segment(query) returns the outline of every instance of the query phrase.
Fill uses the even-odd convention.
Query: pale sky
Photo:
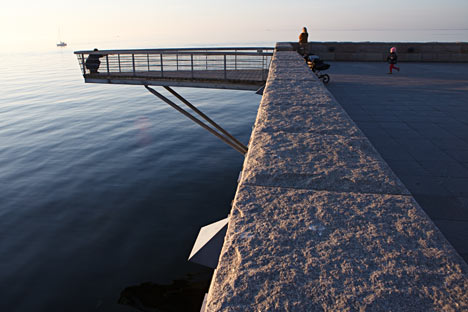
[[[55,43],[59,41],[59,28],[62,40],[74,48],[91,48],[95,46],[102,48],[124,48],[132,42],[151,45],[140,47],[168,47],[192,45],[249,43],[287,41],[296,41],[302,26],[308,26],[311,41],[316,33],[318,42],[326,39],[318,35],[321,31],[372,30],[387,30],[404,31],[438,29],[468,29],[468,0],[394,0],[390,1],[370,0],[292,0],[286,1],[268,0],[239,0],[235,1],[209,0],[190,1],[186,0],[83,0],[79,1],[57,0],[15,0],[2,3],[0,13],[1,51],[16,49],[31,50],[55,47]]]

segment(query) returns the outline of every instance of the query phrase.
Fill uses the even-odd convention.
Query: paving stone
[[[400,147],[395,148],[387,147],[380,147],[379,146],[378,151],[381,155],[386,161],[397,160],[405,160],[412,161],[415,159],[414,158],[410,153],[405,150],[400,148]]]
[[[447,178],[438,177],[430,176],[423,176],[403,175],[399,175],[399,177],[409,190],[413,194],[419,194],[441,196],[449,196],[452,194],[449,191],[445,182],[447,182]]]
[[[448,220],[434,220],[434,222],[440,230],[444,232],[446,237],[450,239],[453,246],[462,254],[468,254],[468,249],[466,243],[468,239],[468,233],[466,230],[468,227],[468,221],[456,220],[458,221]]]
[[[423,168],[420,163],[414,160],[398,160],[386,159],[387,162],[392,169],[397,175],[398,176],[431,176],[430,172]]]
[[[404,129],[394,129],[388,130],[387,128],[387,130],[390,134],[390,136],[397,139],[402,137],[420,140],[424,138],[423,137],[421,134],[414,130],[408,129],[410,130]]]
[[[358,122],[359,127],[364,130],[368,129],[372,130],[377,129],[385,129],[381,126],[380,122],[374,121],[376,120],[372,120],[370,121],[362,121]]]
[[[468,253],[464,254],[460,254],[465,261],[466,262],[468,263]]]
[[[421,161],[435,160],[440,161],[449,161],[452,159],[446,153],[437,149],[423,149],[411,148],[410,147],[409,152],[416,160]]]
[[[373,114],[371,115],[373,119],[379,122],[399,122],[400,120],[397,116],[387,115],[377,114]]]
[[[403,122],[395,121],[397,122],[380,122],[380,124],[383,128],[388,129],[392,131],[395,129],[400,130],[412,130],[408,125],[407,123]]]
[[[403,137],[399,137],[394,140],[403,148],[407,149],[408,151],[412,149],[418,150],[419,149],[423,149],[428,150],[432,149],[438,151],[441,149],[438,149],[436,145],[431,142],[431,140],[424,138],[426,139],[419,139]],[[386,130],[390,133],[392,131],[390,130]]]
[[[359,122],[360,121],[357,121],[358,127],[363,130],[364,133],[369,139],[373,144],[375,146],[382,143],[392,141],[392,137],[389,136],[387,131],[383,129],[376,128],[374,129],[364,128],[364,129],[360,127]]]
[[[427,117],[411,115],[412,116],[398,116],[399,120],[400,120],[404,122],[409,123],[409,124],[413,122],[423,122],[427,120]]]
[[[359,122],[364,121],[364,122],[369,121],[373,121],[375,120],[372,115],[348,112],[348,113],[355,122]]]
[[[446,138],[432,138],[431,136],[430,140],[433,144],[443,150],[464,150],[468,152],[468,143],[463,140],[458,138],[454,135],[450,136],[452,137]]]
[[[446,149],[445,152],[446,153],[454,159],[462,163],[468,162],[468,150]]]
[[[440,138],[444,139],[444,138],[448,139],[452,137],[454,136],[450,133],[451,132],[446,131],[440,127],[439,127],[434,124],[424,127],[418,126],[420,127],[414,127],[411,123],[411,127],[415,129],[418,132],[425,137],[430,138]]]
[[[441,177],[468,177],[468,170],[458,162],[454,160],[449,161],[421,161],[419,162],[431,175]]]
[[[459,197],[447,196],[439,196],[419,194],[413,194],[415,199],[422,207],[426,213],[430,216],[432,220],[468,221],[468,208],[466,205],[465,199]],[[449,241],[451,242],[451,237],[446,236]]]
[[[450,177],[443,179],[443,183],[446,189],[448,189],[450,193],[454,196],[459,197],[468,197],[468,177]]]

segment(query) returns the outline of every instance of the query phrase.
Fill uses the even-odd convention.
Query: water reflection
[[[243,159],[241,155],[149,93],[140,86],[111,86],[83,83],[74,54],[50,53],[31,55],[0,55],[0,64],[17,64],[0,72],[0,82],[4,96],[0,97],[0,185],[2,193],[0,199],[0,311],[28,312],[32,311],[63,312],[100,311],[127,312],[134,309],[116,302],[122,292],[127,303],[148,302],[144,294],[154,291],[161,293],[159,311],[198,311],[204,292],[198,279],[178,279],[186,274],[204,270],[187,260],[200,227],[223,218],[229,213]],[[243,142],[248,142],[260,98],[253,92],[180,88],[181,94]],[[172,310],[167,302],[175,293],[180,295]],[[191,302],[193,297],[193,308],[180,308],[181,302]]]

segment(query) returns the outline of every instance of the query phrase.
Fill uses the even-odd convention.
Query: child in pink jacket
[[[400,68],[395,66],[396,63],[397,65],[397,58],[396,49],[397,48],[393,47],[390,49],[390,53],[387,58],[387,62],[390,64],[389,69],[389,73],[387,74],[392,74],[392,69],[396,69],[399,73],[400,69]]]

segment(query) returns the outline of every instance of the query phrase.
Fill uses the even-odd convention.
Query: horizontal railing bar
[[[217,55],[221,56],[225,55],[240,56],[272,56],[274,52],[180,52],[176,53],[170,52],[149,52],[149,51],[145,54],[154,54],[173,55],[178,54],[179,56],[188,55],[186,56],[195,55],[199,55],[203,56],[210,55]],[[103,54],[114,55],[133,55],[141,57],[147,57],[144,53],[120,52],[110,52],[101,50],[97,53]],[[83,54],[88,55],[93,53],[93,51],[87,51],[85,52],[73,52],[76,54]]]
[[[166,52],[170,52],[174,53],[179,52],[198,52],[205,53],[209,51],[232,51],[241,53],[243,49],[244,50],[269,50],[273,51],[275,49],[271,47],[222,47],[218,48],[175,48],[153,49],[130,49],[108,50],[99,50],[99,52],[104,53],[130,54],[138,54],[140,53],[145,54],[149,52],[155,53]],[[75,51],[74,54],[88,54],[94,52],[91,50],[83,50],[79,51]]]

